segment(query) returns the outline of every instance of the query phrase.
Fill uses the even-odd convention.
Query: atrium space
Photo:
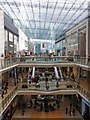
[[[0,0],[0,95],[0,120],[19,120],[42,119],[52,119],[56,120],[56,118],[63,120],[65,119],[70,120],[90,120],[90,0]]]

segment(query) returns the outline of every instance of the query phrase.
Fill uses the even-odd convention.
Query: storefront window
[[[17,44],[17,39],[18,39],[16,35],[14,35],[14,51],[17,51],[18,43]]]
[[[86,27],[85,27],[79,30],[79,36],[80,48],[80,56],[85,57],[86,55]]]
[[[9,41],[13,42],[13,35],[10,31],[9,34]]]
[[[68,55],[72,56],[77,54],[78,48],[78,35],[77,31],[73,32],[67,37],[67,45],[68,51]]]

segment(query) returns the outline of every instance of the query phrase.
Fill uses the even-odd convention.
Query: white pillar
[[[88,54],[90,57],[90,17],[88,20]]]
[[[0,57],[3,53],[4,56],[4,45],[5,39],[4,26],[4,14],[3,10],[0,10]]]
[[[66,37],[66,56],[68,56],[68,47],[67,36]]]

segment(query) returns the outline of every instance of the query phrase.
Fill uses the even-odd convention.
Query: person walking
[[[68,108],[66,106],[65,112],[67,116],[68,113]]]
[[[73,113],[73,117],[75,114],[75,109],[73,107],[73,112],[72,110]]]
[[[69,113],[71,117],[71,115],[72,112],[70,108]]]
[[[72,104],[70,104],[70,111],[72,108]]]
[[[5,95],[7,92],[7,86],[5,84]]]
[[[32,108],[33,104],[32,100],[30,98],[30,108]]]
[[[4,90],[2,86],[2,91],[1,96],[3,100],[4,97]]]

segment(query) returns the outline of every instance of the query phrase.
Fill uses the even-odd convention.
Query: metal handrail
[[[18,63],[26,63],[37,62],[35,63],[40,62],[44,62],[42,63],[46,62],[44,63],[48,62],[46,63],[51,62],[57,62],[60,63],[58,62],[65,63],[71,63],[69,62],[74,63],[76,63],[85,65],[89,66],[90,64],[90,57],[86,58],[87,57],[83,57],[77,58],[76,56],[76,58],[73,56],[50,56],[52,57],[46,56],[29,56],[25,57],[21,57],[9,58],[1,58],[0,61],[0,67],[1,69],[14,65]],[[86,60],[87,59],[87,62]]]
[[[16,86],[3,98],[0,102],[0,113],[4,110],[5,106],[7,106],[9,102],[10,102],[12,98],[15,94],[18,89],[18,85]]]

